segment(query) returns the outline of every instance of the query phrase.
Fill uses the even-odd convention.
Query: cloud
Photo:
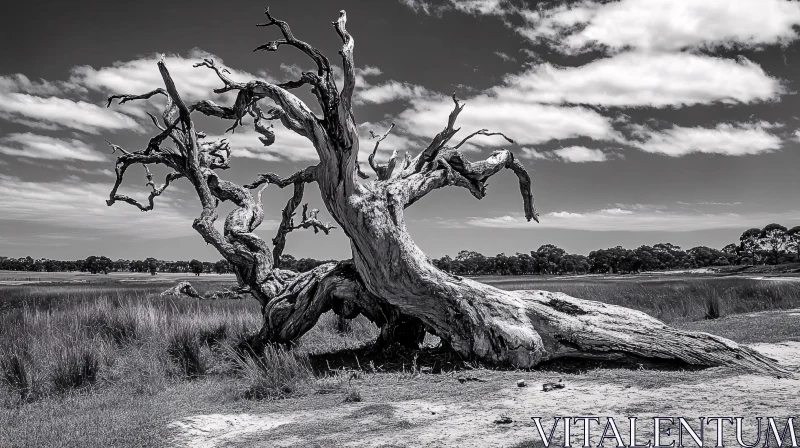
[[[42,96],[59,96],[68,93],[87,93],[86,88],[76,83],[67,81],[49,81],[41,79],[37,81],[31,81],[28,77],[23,74],[13,74],[11,75],[0,76],[0,91],[7,92],[16,92],[25,93]]]
[[[534,41],[548,40],[568,53],[601,47],[614,51],[631,48],[653,51],[672,51],[688,48],[726,46],[755,46],[790,42],[798,37],[793,27],[800,24],[800,3],[781,0],[708,0],[704,1],[688,0],[621,0],[603,3],[584,1],[574,4],[563,4],[554,8],[522,12],[528,24],[518,29],[521,34]]]
[[[163,80],[156,64],[161,58],[160,53],[124,62],[117,62],[110,66],[97,69],[87,65],[73,67],[71,81],[89,89],[107,94],[141,94],[163,86]],[[206,58],[213,59],[219,65],[224,66],[222,58],[196,48],[189,52],[188,57],[172,54],[166,55],[165,63],[183,99],[188,102],[221,97],[212,90],[224,86],[212,69],[192,66]],[[238,70],[225,66],[230,71],[229,77],[235,81],[246,82],[263,78],[244,71]],[[229,93],[226,98],[232,99],[236,94]]]
[[[718,102],[729,103],[749,103],[777,98],[784,90],[779,81],[767,75],[760,66],[744,58],[737,61],[687,53],[667,53],[651,54],[639,52],[628,52],[608,58],[599,59],[578,67],[558,68],[548,63],[536,66],[522,73],[507,76],[504,85],[491,90],[501,99],[522,99],[533,102],[550,103],[587,104],[605,106],[626,106],[677,107]]]
[[[492,131],[501,132],[523,145],[544,143],[551,140],[578,137],[587,137],[597,140],[615,140],[620,138],[607,118],[592,110],[580,107],[564,107],[526,102],[508,97],[501,99],[483,94],[465,100],[466,105],[458,118],[458,124],[465,134],[486,128]],[[431,99],[422,99],[412,100],[410,108],[402,112],[398,117],[398,124],[406,131],[414,135],[431,138],[443,129],[453,108],[452,99],[442,96]],[[470,141],[478,145],[495,146],[503,146],[508,144],[503,138],[478,136]],[[453,140],[459,141],[459,134]]]
[[[567,162],[581,163],[588,162],[603,162],[608,160],[607,154],[598,149],[592,149],[580,146],[570,146],[570,147],[558,149],[553,151],[558,157]]]
[[[509,8],[504,0],[450,0],[443,2],[436,2],[429,0],[400,0],[400,2],[418,13],[421,12],[430,15],[439,15],[443,12],[449,10],[455,10],[470,14],[483,15],[492,15],[503,16],[509,12]]]
[[[382,84],[370,86],[356,91],[355,94],[356,104],[363,104],[368,103],[377,104],[381,104],[399,100],[405,100],[428,97],[434,95],[431,91],[421,86],[392,80]]]
[[[523,158],[538,160],[554,160],[574,163],[597,162],[603,162],[609,160],[608,154],[599,149],[593,149],[580,146],[571,146],[547,152],[541,151],[531,148],[522,148],[520,156]]]
[[[51,160],[77,160],[91,162],[103,162],[107,160],[103,154],[95,150],[87,144],[77,139],[62,139],[29,133],[14,133],[0,138],[0,153],[21,157]]]
[[[426,147],[416,139],[407,135],[401,134],[396,126],[389,135],[380,144],[376,156],[376,160],[380,163],[384,163],[395,149],[398,151],[398,162],[403,160],[403,151],[410,151],[409,156],[412,157]],[[377,135],[382,136],[391,125],[387,123],[378,123],[364,122],[359,125],[359,140],[360,142],[359,161],[366,163],[369,155],[374,148],[377,139],[372,139],[369,133],[371,130]],[[362,168],[367,169],[366,165]]]
[[[22,180],[17,177],[0,174],[0,207],[3,211],[0,220],[14,222],[46,223],[56,221],[59,228],[92,231],[96,234],[126,235],[149,239],[158,239],[189,235],[193,233],[191,225],[195,209],[184,213],[169,197],[169,190],[162,196],[158,198],[156,207],[153,211],[144,213],[133,207],[123,203],[109,207],[105,204],[111,187],[110,183],[92,183],[73,177],[58,181],[36,182]],[[145,229],[158,229],[157,233]],[[142,198],[146,197],[146,193],[140,193]]]
[[[47,129],[69,128],[95,134],[105,131],[130,130],[139,128],[138,123],[131,117],[82,100],[74,100],[52,96],[44,97],[19,92],[5,91],[0,86],[0,117],[15,122],[32,127]]]
[[[781,148],[782,140],[777,136],[772,134],[767,130],[775,126],[765,122],[753,123],[720,124],[713,128],[691,127],[676,127],[663,131],[655,131],[648,129],[635,131],[646,140],[639,142],[631,142],[632,145],[646,152],[678,157],[693,153],[716,154],[735,156],[751,155],[772,152]]]
[[[725,213],[708,214],[671,212],[655,210],[651,211],[636,211],[618,208],[606,209],[582,212],[560,211],[547,213],[540,217],[540,225],[528,222],[521,216],[504,216],[493,218],[474,218],[468,221],[468,225],[477,227],[534,229],[537,227],[593,231],[654,231],[677,232],[727,228],[761,227],[764,222],[786,222],[800,219],[800,210],[777,213],[761,213],[747,214]]]
[[[516,62],[516,58],[513,57],[503,52],[498,51],[494,51],[494,54],[502,59],[503,61],[508,62]]]
[[[236,133],[227,133],[223,135],[209,135],[207,139],[212,140],[225,138],[230,144],[233,158],[249,158],[267,161],[275,161],[286,160],[295,162],[314,161],[319,160],[316,150],[309,140],[282,126],[278,125],[273,128],[275,135],[275,143],[270,146],[264,146],[259,139],[261,135],[254,131],[250,125],[238,128]]]

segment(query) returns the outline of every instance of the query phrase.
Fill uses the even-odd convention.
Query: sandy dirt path
[[[420,399],[392,402],[362,402],[309,411],[255,414],[213,415],[196,415],[173,422],[168,426],[174,435],[173,446],[212,447],[241,446],[285,447],[334,446],[361,447],[387,446],[430,447],[449,446],[468,447],[501,446],[517,447],[530,446],[541,439],[530,417],[540,416],[548,429],[554,416],[599,416],[603,426],[608,416],[614,417],[625,440],[628,436],[628,416],[632,415],[650,419],[654,415],[693,418],[701,416],[745,416],[755,426],[754,416],[784,417],[796,414],[800,406],[800,380],[771,378],[753,375],[723,375],[712,381],[649,388],[570,375],[563,390],[542,392],[542,384],[533,382],[522,388],[507,380],[476,400],[458,401],[459,397],[431,400]],[[774,358],[791,370],[800,371],[800,341],[774,344],[752,344],[754,348]],[[581,423],[573,428],[573,445],[582,445]],[[637,431],[646,440],[652,436],[652,421],[648,419],[648,425]],[[513,420],[508,424],[494,423],[502,415]],[[735,444],[733,427],[725,435]],[[713,440],[713,429],[706,430],[706,439]],[[596,445],[602,430],[596,430],[593,440]],[[673,439],[665,438],[667,444]]]

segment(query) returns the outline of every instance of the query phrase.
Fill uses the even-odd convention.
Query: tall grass
[[[287,397],[298,393],[311,384],[315,378],[311,365],[308,354],[300,351],[291,351],[277,345],[266,345],[263,352],[254,357],[251,353],[237,351],[229,346],[224,346],[226,352],[233,364],[236,372],[246,381],[247,389],[244,394],[247,398],[258,399],[270,399]]]
[[[33,287],[26,293],[15,287],[8,289],[19,305],[0,311],[0,395],[0,402],[24,403],[50,396],[60,396],[112,387],[121,387],[131,394],[154,394],[171,383],[208,377],[234,378],[246,385],[247,396],[253,398],[272,398],[301,393],[312,382],[337,382],[339,378],[314,379],[307,356],[357,348],[375,339],[379,329],[362,317],[352,319],[344,329],[333,313],[323,315],[314,329],[302,337],[292,351],[271,347],[256,357],[233,355],[231,350],[260,328],[262,319],[257,302],[237,300],[200,301],[179,297],[166,299],[141,288],[124,285],[116,290],[109,285],[82,288],[70,286],[63,289],[60,297],[55,287]],[[564,292],[573,296],[636,308],[670,323],[696,321],[755,311],[800,308],[800,284],[749,280],[709,278],[703,279],[628,281],[503,281],[499,286],[508,289],[541,289]],[[34,296],[34,290],[47,295],[46,304]],[[4,300],[6,290],[0,290],[0,303]]]
[[[667,323],[689,322],[737,314],[770,310],[800,308],[800,282],[764,281],[740,278],[704,278],[670,279],[659,278],[566,280],[550,279],[542,280],[523,276],[514,280],[508,279],[490,283],[503,289],[516,290],[537,289],[564,293],[575,297],[623,306],[643,311]]]

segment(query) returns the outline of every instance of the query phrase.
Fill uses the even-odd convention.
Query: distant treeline
[[[224,259],[215,262],[201,261],[195,259],[188,261],[168,261],[160,260],[151,257],[144,260],[131,260],[119,259],[115,261],[105,256],[91,256],[81,260],[67,261],[47,259],[35,259],[31,257],[15,258],[0,256],[0,270],[43,272],[88,272],[93,274],[115,272],[139,272],[155,274],[159,272],[172,273],[192,273],[197,275],[214,273],[218,274],[233,273],[230,263]],[[308,258],[296,259],[290,255],[282,255],[280,268],[304,272],[331,260],[322,261]]]
[[[738,243],[731,243],[720,249],[699,246],[686,250],[669,243],[659,243],[652,246],[644,245],[634,249],[627,249],[620,246],[592,251],[588,255],[570,254],[554,245],[546,244],[534,251],[512,255],[500,254],[488,257],[473,251],[462,250],[453,258],[446,256],[433,260],[434,265],[443,270],[460,275],[505,275],[591,273],[632,273],[646,271],[699,268],[711,266],[773,264],[800,262],[800,225],[789,229],[779,224],[769,224],[762,229],[752,228],[745,231],[741,236]],[[31,257],[15,258],[0,256],[0,270],[47,272],[59,272],[64,271],[97,273],[120,272],[148,272],[154,275],[159,272],[200,274],[205,273],[232,273],[231,265],[225,260],[214,262],[205,262],[194,259],[189,261],[166,261],[150,258],[143,260],[113,260],[104,256],[90,256],[84,260],[66,261],[43,259],[35,259]],[[297,259],[290,255],[282,255],[280,262],[280,268],[304,272],[332,260],[318,260],[310,258]]]

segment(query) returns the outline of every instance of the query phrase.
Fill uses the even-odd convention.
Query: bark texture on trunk
[[[242,290],[249,292],[261,302],[265,322],[260,340],[283,342],[293,341],[312,328],[321,314],[331,309],[345,318],[363,314],[382,327],[379,343],[417,346],[428,329],[464,357],[528,369],[546,360],[570,356],[600,359],[648,359],[708,366],[722,365],[777,375],[787,374],[772,361],[756,352],[719,337],[674,329],[643,313],[625,308],[542,291],[506,291],[440,271],[413,241],[406,228],[403,211],[434,190],[448,186],[462,187],[479,200],[485,196],[487,179],[507,168],[517,176],[525,218],[537,221],[529,174],[510,151],[500,149],[481,161],[469,161],[459,147],[476,135],[497,136],[515,143],[502,133],[479,129],[452,146],[447,145],[457,132],[456,119],[465,106],[453,95],[454,107],[443,130],[418,155],[399,160],[394,152],[385,165],[368,158],[377,179],[364,182],[358,163],[359,135],[351,103],[357,77],[353,60],[354,40],[347,30],[344,10],[333,24],[343,44],[340,52],[344,83],[339,91],[331,64],[319,50],[294,37],[287,23],[273,18],[267,9],[265,27],[277,27],[284,38],[259,46],[256,50],[276,51],[282,46],[293,46],[313,60],[317,70],[303,73],[299,80],[276,84],[258,80],[245,83],[234,81],[210,59],[197,64],[214,70],[224,85],[215,92],[237,91],[237,101],[229,108],[205,100],[190,106],[183,103],[163,61],[158,64],[166,87],[141,95],[115,95],[122,102],[164,95],[168,98],[162,124],[152,117],[161,132],[140,152],[124,152],[117,160],[117,179],[108,204],[124,200],[146,211],[174,179],[185,178],[193,185],[204,211],[192,226],[233,265]],[[319,164],[285,178],[270,173],[243,187],[220,178],[216,171],[228,169],[231,152],[226,142],[206,143],[190,117],[194,111],[233,122],[232,130],[250,115],[264,145],[272,144],[276,138],[264,120],[277,120],[288,129],[308,139],[318,151]],[[304,183],[317,182],[327,210],[351,242],[353,261],[325,264],[301,275],[276,268],[288,232],[302,227],[327,232],[332,228],[304,209],[299,226],[292,221],[302,197]],[[146,206],[116,192],[128,167],[136,163],[168,165],[173,171],[161,188],[154,185]],[[259,198],[269,183],[282,188],[293,184],[295,193],[286,206],[273,250],[254,232],[265,216]],[[309,86],[323,114],[319,117],[289,90]],[[236,207],[225,220],[224,235],[214,229],[218,202],[231,201]],[[258,104],[263,99],[274,103],[265,114]],[[394,126],[378,137],[372,155]],[[161,143],[171,140],[178,150],[163,149]],[[263,186],[255,198],[249,190]]]

